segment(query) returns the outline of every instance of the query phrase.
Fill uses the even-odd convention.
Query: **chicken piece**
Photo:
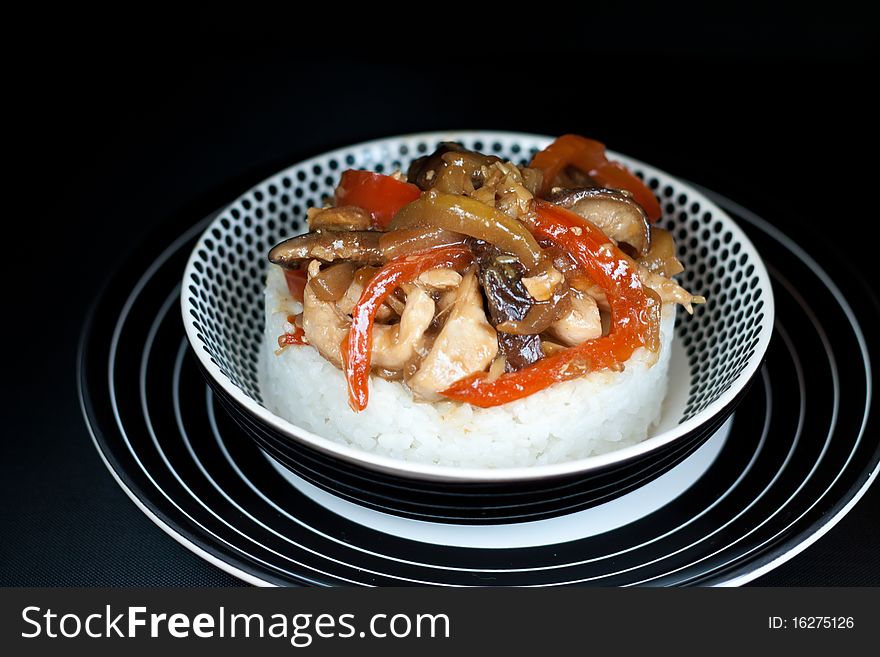
[[[576,289],[593,299],[597,303],[599,310],[606,312],[610,312],[610,306],[605,291],[599,286],[586,277],[582,277],[577,282],[572,284],[572,289]]]
[[[462,279],[461,275],[452,269],[446,268],[436,268],[423,272],[418,278],[418,282],[422,284],[431,291],[445,291],[457,287],[460,283]]]
[[[536,196],[543,180],[543,172],[538,169],[534,169],[526,167],[520,167],[519,170],[521,175],[523,188],[524,187],[533,197]]]
[[[439,293],[436,303],[436,311],[432,326],[437,329],[441,328],[445,322],[450,312],[454,306],[457,295],[457,289],[449,289]]]
[[[520,280],[532,298],[538,301],[546,301],[550,299],[558,286],[564,279],[563,275],[556,269],[552,266],[547,269],[532,277],[524,277]]]
[[[444,326],[416,373],[409,379],[408,383],[416,398],[428,401],[441,400],[439,393],[456,381],[470,374],[485,370],[498,354],[498,345],[496,332],[488,322],[483,309],[483,302],[476,277],[473,273],[469,273],[463,279],[458,289],[457,297]]]
[[[409,286],[405,306],[399,323],[388,325],[374,324],[372,331],[372,366],[391,371],[401,371],[422,349],[425,339],[425,332],[433,321],[435,305],[430,295],[417,286]]]
[[[372,332],[373,337],[371,355],[373,365],[386,370],[401,370],[413,359],[424,344],[424,334],[434,318],[434,302],[428,293],[416,286],[410,286],[405,306],[400,322],[390,325],[374,324]],[[314,293],[310,285],[305,285],[302,324],[306,339],[328,360],[338,367],[342,367],[341,343],[347,338],[352,320],[340,310],[339,303],[321,301]],[[311,261],[308,270],[309,280],[318,274],[321,264],[317,261]]]
[[[550,335],[563,344],[569,346],[574,346],[602,335],[602,323],[597,303],[590,295],[571,288],[570,297],[571,309],[565,316],[551,324],[547,331]]]
[[[689,314],[693,314],[693,308],[692,304],[700,304],[705,303],[705,297],[692,295],[677,283],[674,279],[665,277],[657,273],[652,272],[640,264],[638,270],[639,276],[643,284],[655,292],[663,303],[676,303],[682,305]]]

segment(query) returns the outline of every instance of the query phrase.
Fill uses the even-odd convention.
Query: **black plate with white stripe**
[[[866,301],[861,283],[835,267],[835,282],[796,244],[751,213],[720,197],[711,196],[743,226],[765,259],[773,279],[777,308],[776,332],[762,372],[727,425],[667,475],[606,504],[551,519],[507,525],[448,525],[390,516],[331,495],[273,464],[230,418],[204,381],[186,342],[177,308],[180,276],[191,247],[208,219],[180,234],[161,234],[137,251],[117,273],[93,311],[82,339],[79,378],[83,409],[99,451],[120,484],[145,513],[188,548],[249,582],[274,584],[605,585],[670,585],[743,583],[778,565],[810,544],[837,522],[864,492],[876,474],[880,452],[866,430],[871,417],[871,377],[868,339],[859,327],[877,322],[877,309]],[[860,299],[856,315],[846,299]]]

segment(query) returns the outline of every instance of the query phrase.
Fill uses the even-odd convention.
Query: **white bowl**
[[[363,490],[402,482],[416,492],[452,486],[451,493],[480,489],[500,492],[503,486],[526,484],[536,491],[546,482],[575,481],[616,472],[648,472],[653,458],[666,469],[680,445],[701,443],[730,413],[761,365],[773,331],[774,305],[770,281],[758,252],[734,221],[701,193],[664,172],[624,155],[608,152],[653,186],[665,212],[658,225],[673,232],[685,270],[684,286],[709,300],[692,316],[678,314],[668,392],[659,424],[647,441],[609,453],[569,462],[516,468],[471,468],[411,463],[363,451],[305,430],[270,412],[262,404],[258,373],[263,337],[263,291],[267,252],[275,243],[306,230],[305,210],[332,193],[342,169],[363,168],[378,171],[406,170],[410,160],[432,151],[440,141],[458,141],[469,147],[524,163],[553,138],[527,134],[465,131],[419,134],[386,138],[336,150],[287,168],[250,189],[222,211],[200,237],[187,264],[181,287],[181,307],[186,334],[210,384],[234,415],[272,456],[325,488],[338,492],[342,477],[350,489],[355,479]]]

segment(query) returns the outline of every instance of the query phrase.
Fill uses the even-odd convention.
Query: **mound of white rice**
[[[666,388],[674,321],[674,307],[664,307],[661,334],[662,347],[657,362],[649,365],[656,355],[639,348],[629,360],[623,372],[596,372],[579,379],[557,384],[521,400],[488,410],[454,402],[426,403],[415,402],[403,384],[371,376],[369,406],[359,414],[350,409],[343,373],[311,347],[291,346],[275,354],[288,316],[302,310],[289,296],[283,273],[278,267],[270,265],[265,296],[266,325],[261,380],[262,395],[268,409],[291,422],[321,436],[375,453],[409,461],[457,466],[497,468],[555,463],[607,452],[645,440],[652,425],[658,421]]]

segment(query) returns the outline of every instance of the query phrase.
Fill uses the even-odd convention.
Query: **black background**
[[[730,197],[805,242],[846,253],[866,278],[874,279],[870,242],[877,217],[873,127],[875,74],[869,17],[851,11],[680,19],[665,11],[614,18],[591,15],[538,16],[538,6],[507,30],[491,21],[448,17],[414,20],[397,30],[339,30],[335,21],[269,15],[162,19],[110,17],[112,29],[81,15],[29,33],[7,64],[14,118],[7,123],[7,161],[18,174],[6,195],[4,289],[13,302],[3,321],[3,438],[0,444],[0,585],[220,585],[236,581],[191,555],[149,522],[113,483],[92,446],[75,398],[75,351],[84,315],[98,288],[130,246],[163,221],[189,225],[277,169],[332,148],[377,137],[426,130],[468,128],[550,133],[577,132]],[[840,524],[802,555],[756,582],[765,585],[880,585],[880,491],[876,486]]]

